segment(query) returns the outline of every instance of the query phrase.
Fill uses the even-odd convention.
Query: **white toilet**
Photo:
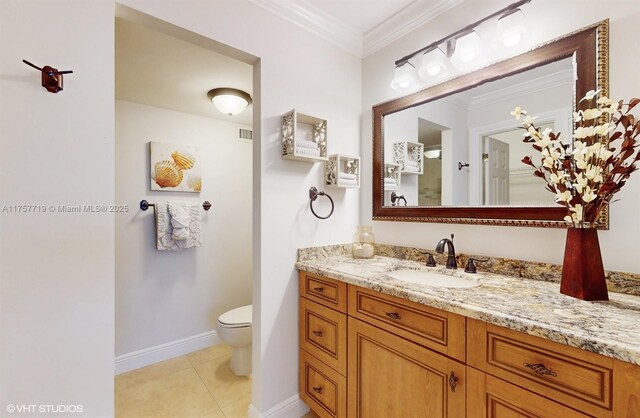
[[[230,364],[232,371],[239,376],[246,376],[251,374],[251,357],[252,325],[252,305],[246,305],[226,312],[220,315],[218,319],[218,324],[222,341],[234,348]]]

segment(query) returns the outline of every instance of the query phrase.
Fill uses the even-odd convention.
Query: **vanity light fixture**
[[[416,69],[410,62],[406,61],[405,63],[399,66],[396,66],[395,71],[394,77],[390,84],[391,88],[399,92],[403,92],[407,90],[414,82],[417,79],[416,74]]]
[[[447,74],[447,62],[445,53],[438,47],[436,47],[431,50],[424,53],[422,59],[422,63],[418,71],[418,75],[423,79],[427,80],[432,79],[439,78]]]
[[[518,8],[506,12],[506,13],[498,19],[497,26],[497,33],[495,41],[498,45],[505,47],[510,48],[518,44],[527,36],[528,32],[524,23],[524,13]]]
[[[208,98],[212,101],[215,107],[221,112],[228,115],[236,115],[245,110],[248,105],[252,103],[251,95],[241,90],[233,88],[217,88],[210,90],[207,94]]]
[[[395,62],[395,74],[390,86],[398,92],[404,92],[410,90],[417,78],[415,68],[410,61],[415,57],[422,54],[422,64],[418,73],[421,78],[430,81],[437,77],[447,66],[447,60],[444,58],[445,54],[458,69],[465,69],[471,66],[481,51],[481,41],[475,30],[478,26],[494,18],[498,18],[497,33],[494,44],[510,47],[515,46],[526,36],[527,32],[524,23],[524,16],[520,8],[532,0],[519,0],[491,14],[400,59]],[[436,64],[436,60],[440,60],[441,65]]]
[[[451,56],[451,62],[456,68],[463,69],[471,66],[480,52],[480,48],[481,40],[478,34],[473,30],[472,30],[456,39],[455,44],[455,50]]]

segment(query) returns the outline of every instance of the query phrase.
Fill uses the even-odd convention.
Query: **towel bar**
[[[155,203],[150,203],[146,200],[141,200],[139,205],[141,210],[146,211],[151,205],[151,207],[155,207]],[[202,206],[205,211],[207,211],[211,208],[212,204],[208,201],[204,201],[206,202],[203,202]]]

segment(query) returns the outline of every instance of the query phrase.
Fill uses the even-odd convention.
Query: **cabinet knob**
[[[316,287],[312,289],[314,291],[318,293],[323,293],[324,291],[323,287]]]
[[[396,312],[387,312],[385,313],[387,317],[393,320],[400,320],[401,318],[401,316]]]
[[[455,392],[455,388],[457,384],[458,380],[459,379],[455,376],[454,371],[451,371],[448,381],[452,391]]]
[[[540,363],[532,364],[528,363],[524,363],[523,365],[531,370],[536,373],[540,375],[546,376],[557,377],[557,373],[545,367],[544,364]]]
[[[323,388],[321,387],[312,387],[312,388],[316,393],[321,394],[322,394],[323,390]]]
[[[314,335],[319,336],[317,337],[321,337],[323,335],[323,331],[314,331],[316,330],[312,331]]]

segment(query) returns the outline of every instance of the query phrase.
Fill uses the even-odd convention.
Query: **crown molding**
[[[248,0],[253,4],[305,29],[353,54],[360,58],[363,56],[363,35],[359,32],[337,20],[331,16],[303,1],[290,1]]]
[[[363,44],[363,56],[367,56],[371,54],[439,16],[454,7],[463,2],[465,0],[442,0],[434,5],[419,0],[412,3],[371,30],[364,35]]]
[[[476,108],[499,101],[504,101],[509,100],[513,101],[527,95],[572,84],[574,74],[572,69],[567,69],[522,82],[514,86],[509,86],[476,96],[472,96],[470,102],[470,108]]]

